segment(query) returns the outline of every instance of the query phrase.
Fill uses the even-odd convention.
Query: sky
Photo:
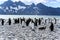
[[[43,3],[45,5],[53,7],[60,7],[60,0],[12,0],[13,2],[17,1],[21,1],[26,4],[29,5],[33,3],[38,4],[39,3]],[[8,0],[0,0],[0,4],[4,3],[4,2]]]

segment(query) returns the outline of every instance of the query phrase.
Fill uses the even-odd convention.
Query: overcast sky
[[[21,1],[25,3],[25,4],[29,4],[36,3],[34,4],[42,3],[48,6],[56,7],[60,7],[60,0],[11,0],[15,2],[16,1]],[[8,0],[0,0],[0,4],[1,4],[6,1]]]

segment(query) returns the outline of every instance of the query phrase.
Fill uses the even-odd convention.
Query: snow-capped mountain
[[[10,0],[7,1],[0,5],[0,14],[10,15],[8,14],[15,15],[60,15],[60,8],[54,8],[43,5],[45,4],[40,3],[36,5],[33,3],[31,5],[27,5],[20,1],[18,2],[14,2]]]

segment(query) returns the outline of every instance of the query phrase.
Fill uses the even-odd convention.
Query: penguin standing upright
[[[9,17],[8,21],[9,19],[9,25],[11,25],[11,19]]]
[[[37,19],[35,18],[34,26],[37,26]]]
[[[55,21],[55,25],[57,21],[55,17],[54,19]]]
[[[41,19],[39,17],[39,26],[41,23]]]
[[[54,31],[54,25],[51,21],[50,30],[53,31]]]
[[[21,25],[24,20],[25,23],[25,19],[24,16],[22,20],[22,18],[20,18],[21,22]]]
[[[18,19],[18,24],[19,22],[19,17]]]
[[[29,19],[27,19],[26,23],[25,21],[27,27],[28,25],[29,27],[29,24],[31,21],[30,17]]]
[[[4,25],[4,20],[3,18],[1,24]]]

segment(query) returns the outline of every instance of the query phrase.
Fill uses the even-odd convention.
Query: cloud
[[[60,0],[11,0],[14,1],[21,1],[25,3],[26,4],[36,3],[35,4],[41,3],[45,3],[56,2],[60,2]]]
[[[60,7],[60,0],[49,0],[45,5],[49,6],[50,7],[54,7],[55,8]]]
[[[40,3],[47,3],[49,1],[45,0],[33,0],[33,1],[35,4]]]
[[[4,2],[8,0],[0,0],[0,4],[4,3]]]
[[[33,3],[37,4],[38,3],[44,3],[55,2],[60,2],[60,0],[11,0],[15,2],[16,1],[21,1],[25,3],[25,4],[29,4]],[[0,0],[0,3],[2,3],[8,0]]]
[[[26,4],[30,4],[35,3],[36,4],[41,3],[45,3],[56,2],[60,2],[60,0],[12,0],[13,2],[17,1],[21,1]],[[0,4],[6,1],[8,0],[0,0]]]
[[[60,0],[55,0],[58,2],[60,2]]]
[[[33,3],[37,4],[38,3],[46,3],[48,1],[46,0],[11,0],[14,1],[21,1],[25,3],[25,4],[29,4]]]

